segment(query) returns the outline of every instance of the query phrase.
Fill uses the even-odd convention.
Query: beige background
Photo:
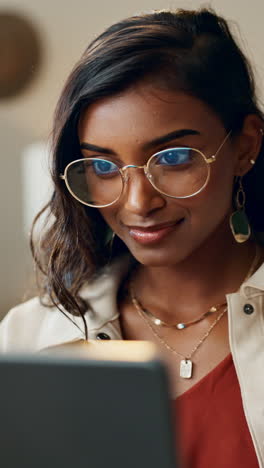
[[[16,10],[28,16],[37,26],[41,35],[45,53],[42,68],[37,78],[21,96],[6,102],[0,101],[0,137],[1,147],[0,156],[1,160],[0,183],[1,236],[0,279],[0,315],[6,314],[10,307],[21,301],[23,294],[27,289],[32,275],[32,265],[28,245],[27,228],[22,186],[26,183],[33,185],[30,176],[30,167],[33,174],[34,162],[27,165],[26,174],[23,164],[23,155],[27,146],[35,142],[47,141],[51,127],[52,116],[59,93],[67,75],[89,41],[105,27],[122,18],[138,12],[161,8],[176,7],[192,8],[205,4],[198,1],[180,1],[134,0],[130,2],[126,0],[78,0],[65,2],[64,0],[0,0],[0,10]],[[210,3],[216,10],[234,22],[234,29],[247,54],[256,66],[259,93],[262,94],[264,71],[264,32],[263,28],[264,8],[264,0],[215,0]],[[34,186],[30,196],[34,193]]]

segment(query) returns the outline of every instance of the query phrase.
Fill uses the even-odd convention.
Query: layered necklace
[[[136,310],[158,341],[167,349],[172,353],[181,358],[180,365],[180,378],[190,379],[193,374],[193,364],[192,357],[203,343],[217,324],[225,314],[227,311],[227,303],[225,302],[213,306],[207,311],[191,321],[185,322],[181,321],[173,324],[170,324],[158,318],[151,312],[143,307],[136,297],[132,280],[129,281],[129,291],[130,299]],[[165,327],[179,330],[183,330],[197,323],[209,316],[221,310],[223,309],[198,342],[188,354],[183,354],[179,352],[160,336],[154,327],[155,324],[158,327]],[[260,260],[260,255],[257,245],[256,248],[256,252],[247,274],[243,282],[245,282],[254,272]]]

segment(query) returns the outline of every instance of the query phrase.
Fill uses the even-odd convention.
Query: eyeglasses
[[[127,165],[123,166],[109,159],[105,159],[101,157],[85,157],[71,162],[66,166],[63,176],[61,173],[60,178],[64,180],[68,189],[72,196],[80,202],[90,207],[101,208],[109,206],[118,201],[122,194],[126,183],[128,179],[128,169],[143,169],[146,177],[150,184],[160,193],[165,196],[178,199],[190,198],[200,193],[207,186],[210,176],[210,167],[211,163],[215,162],[217,156],[231,133],[229,132],[215,154],[208,158],[199,150],[188,147],[174,147],[157,152],[150,157],[145,165],[141,166],[135,165]]]

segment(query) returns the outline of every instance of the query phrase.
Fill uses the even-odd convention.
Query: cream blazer
[[[240,386],[245,415],[255,448],[260,467],[264,468],[264,307],[263,303],[264,295],[264,263],[247,281],[242,284],[238,292],[227,295],[229,332],[229,338],[231,351]],[[84,338],[83,323],[80,318],[71,316],[69,312],[64,312],[75,322],[73,323],[56,308],[48,308],[40,304],[40,300],[36,297],[10,310],[3,320],[0,325],[0,351],[5,352],[18,351],[37,352],[49,347],[73,342]],[[91,308],[87,311],[86,316],[90,339],[106,339],[121,340],[122,336],[119,321],[119,315],[116,302],[117,292],[121,279],[128,269],[127,261],[121,261],[107,268],[100,277],[82,289],[81,296],[89,301]]]

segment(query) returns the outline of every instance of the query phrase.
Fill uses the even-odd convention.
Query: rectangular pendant
[[[192,376],[192,361],[188,359],[183,359],[185,360],[181,360],[180,365],[180,377],[187,379],[191,378]]]

